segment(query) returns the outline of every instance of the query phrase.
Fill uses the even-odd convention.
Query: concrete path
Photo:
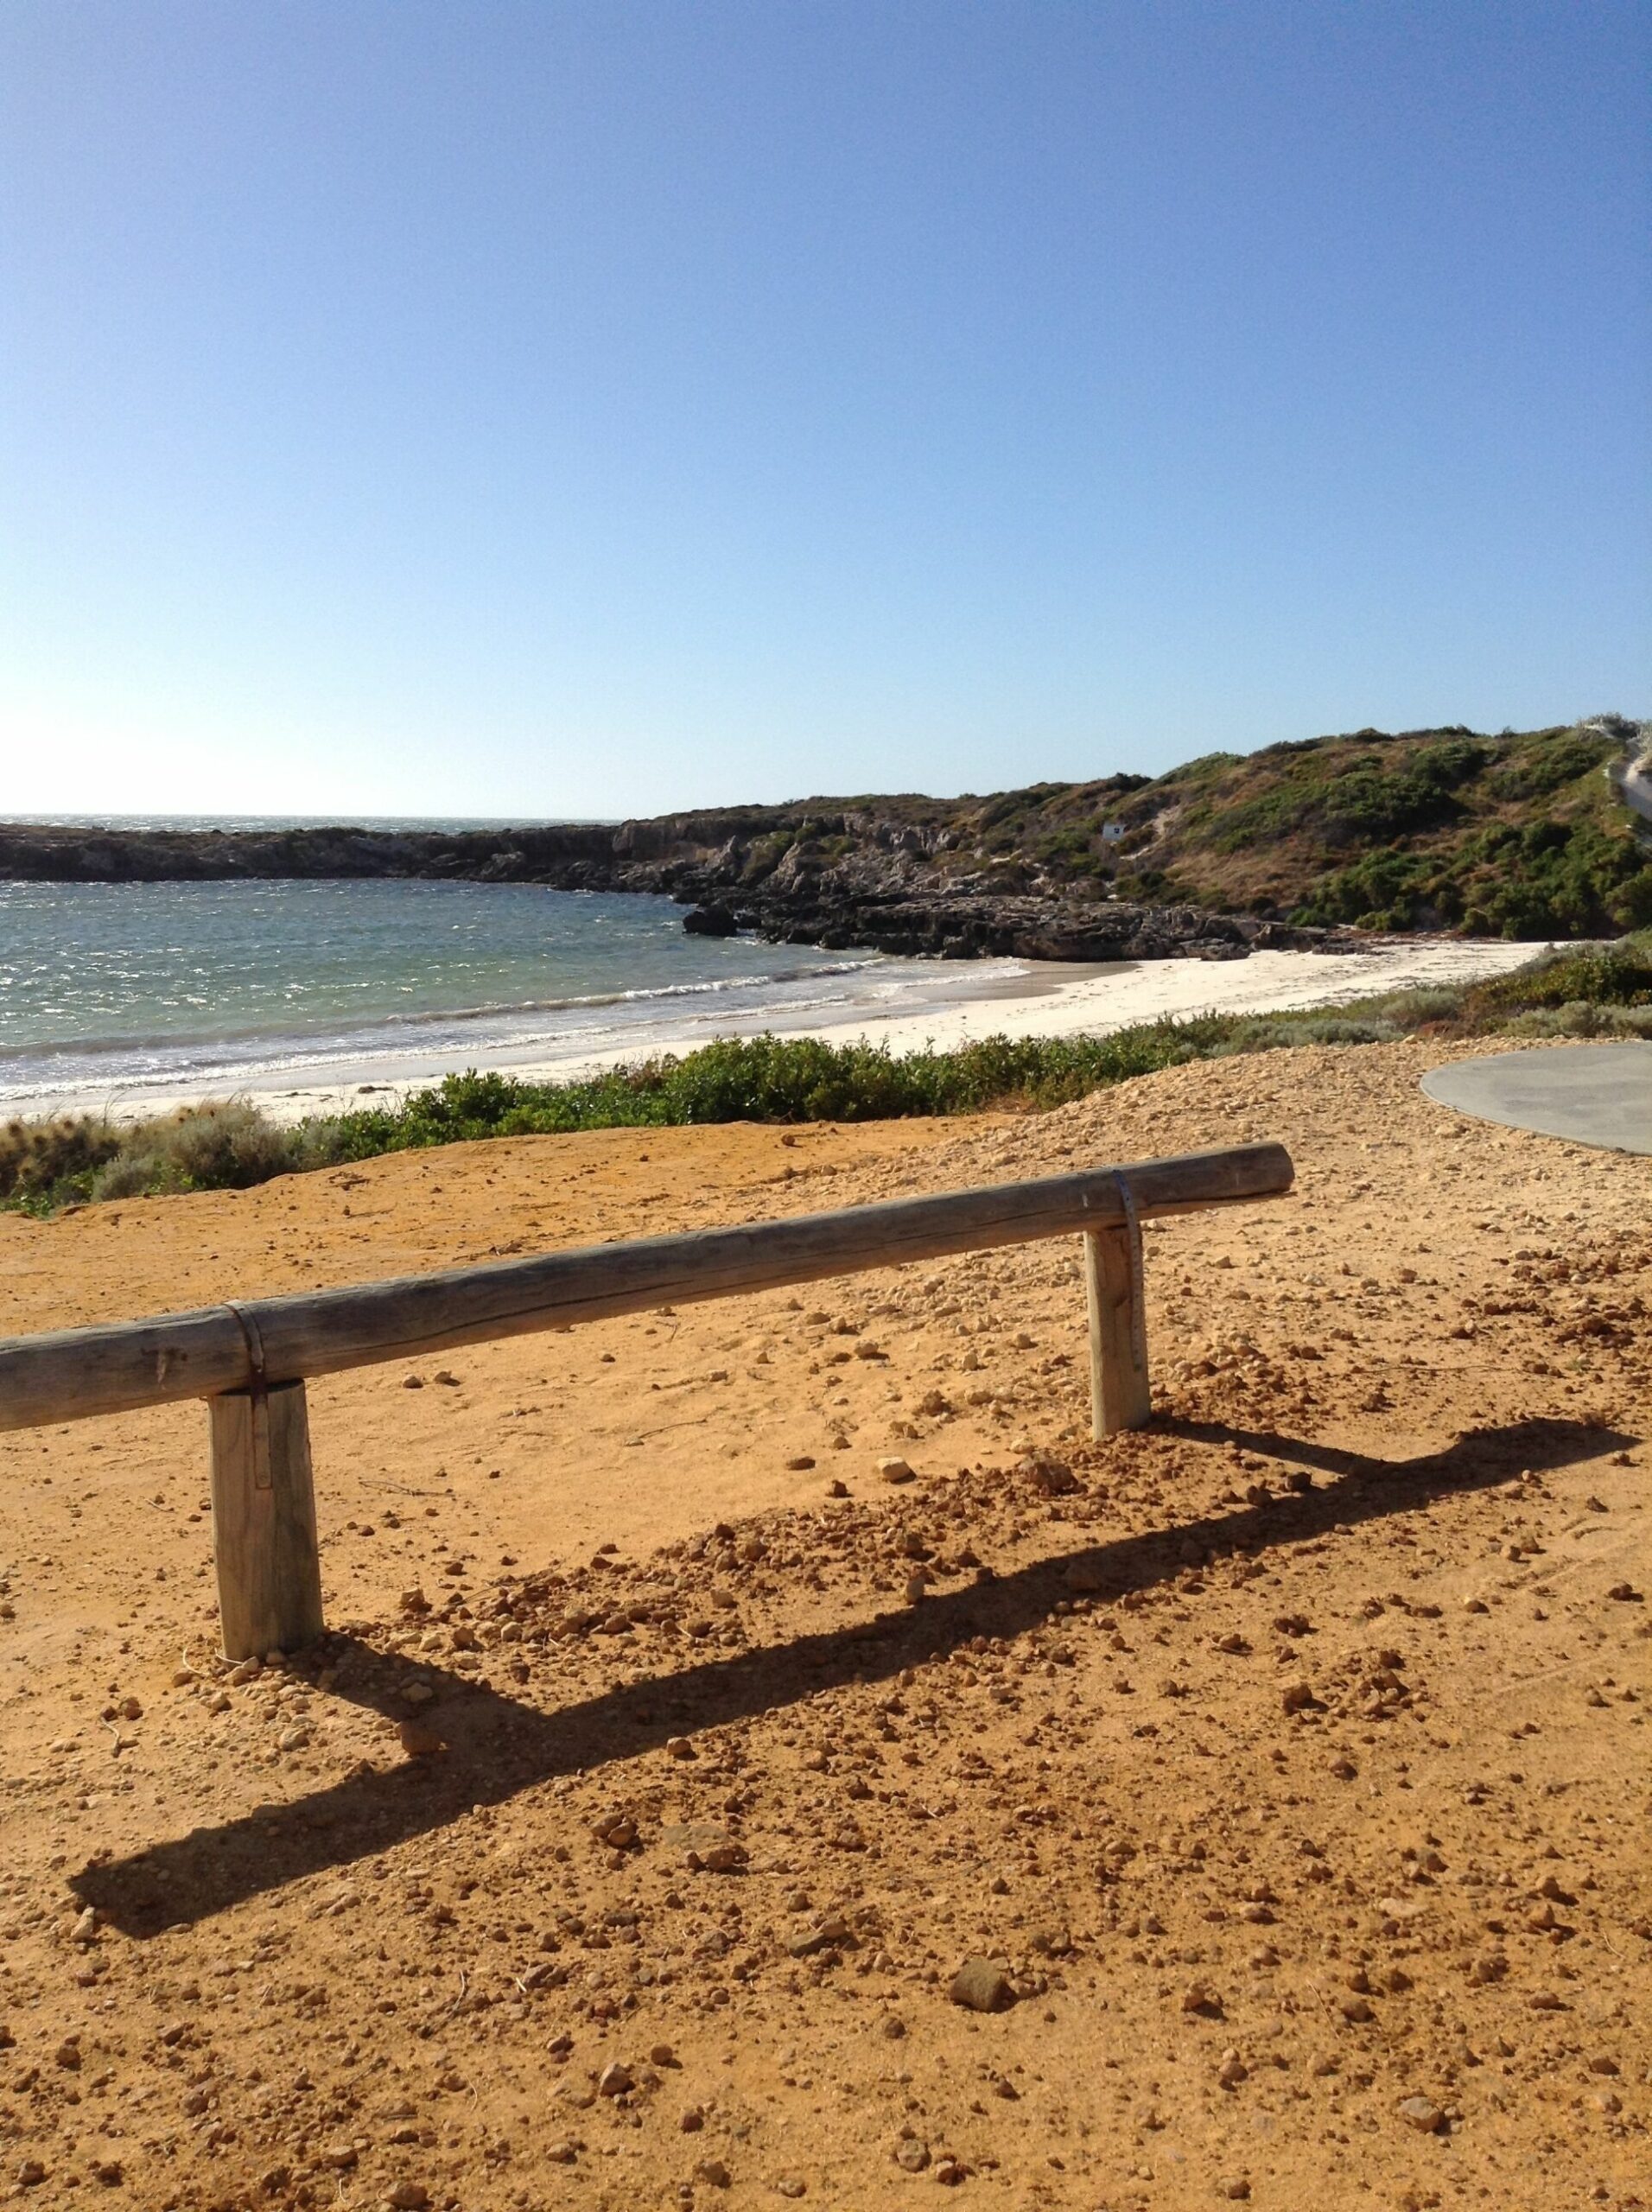
[[[1421,1089],[1429,1097],[1476,1118],[1617,1151],[1652,1155],[1652,1043],[1629,1041],[1608,1044],[1582,1044],[1466,1060],[1433,1070],[1422,1078]]]

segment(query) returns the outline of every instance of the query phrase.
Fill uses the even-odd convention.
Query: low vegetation
[[[1251,755],[1210,754],[1153,779],[1119,777],[1098,784],[1042,785],[983,802],[956,802],[947,856],[956,869],[986,861],[1038,886],[1257,914],[1300,925],[1350,925],[1388,931],[1428,930],[1521,939],[1604,938],[1652,924],[1652,855],[1605,771],[1622,760],[1639,726],[1611,714],[1578,724],[1491,736],[1458,727],[1395,734],[1373,730],[1268,747]]]
[[[841,1122],[964,1113],[994,1108],[1044,1110],[1132,1077],[1195,1060],[1313,1043],[1356,1046],[1414,1034],[1652,1038],[1652,930],[1611,944],[1556,954],[1493,982],[1369,998],[1337,1009],[1159,1020],[1100,1038],[988,1039],[950,1051],[894,1055],[874,1045],[831,1046],[811,1039],[728,1040],[569,1083],[528,1084],[495,1072],[454,1075],[392,1107],[364,1109],[280,1128],[245,1100],[206,1104],[128,1126],[91,1116],[15,1122],[0,1132],[0,1206],[43,1214],[72,1204],[206,1189],[249,1187],[276,1176],[455,1141],[600,1128],[734,1122]]]

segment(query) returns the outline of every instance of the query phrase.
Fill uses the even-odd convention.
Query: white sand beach
[[[360,1061],[327,1071],[330,1080],[294,1085],[290,1069],[235,1085],[235,1090],[283,1124],[365,1103],[391,1103],[465,1065],[499,1069],[525,1080],[562,1080],[657,1052],[689,1050],[727,1034],[813,1035],[835,1044],[865,1039],[896,1052],[950,1047],[996,1034],[1044,1038],[1102,1034],[1165,1016],[1276,1012],[1321,1005],[1337,1006],[1390,991],[1461,983],[1509,972],[1541,954],[1541,944],[1442,938],[1376,942],[1369,951],[1345,954],[1259,951],[1234,962],[1176,959],[1092,966],[1055,963],[934,963],[935,986],[908,1010],[862,1012],[840,1022],[771,1017],[729,1018],[712,1026],[678,1014],[623,1054],[592,1052],[586,1037],[571,1034],[565,1052],[539,1042],[526,1055],[503,1049],[480,1052],[470,1062],[399,1058]],[[226,1093],[222,1084],[190,1087],[131,1085],[94,1098],[48,1092],[8,1103],[10,1112],[31,1116],[63,1109],[100,1110],[118,1120],[137,1120]]]

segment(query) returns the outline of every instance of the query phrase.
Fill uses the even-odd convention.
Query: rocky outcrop
[[[963,851],[944,803],[935,803],[933,819],[912,820],[867,806],[729,809],[615,824],[561,824],[470,831],[378,831],[346,826],[250,831],[108,830],[31,824],[0,826],[0,880],[113,881],[405,878],[542,883],[561,888],[664,893],[694,908],[684,926],[711,935],[748,928],[773,941],[964,958],[994,956],[1089,962],[1178,957],[1242,958],[1254,944],[1293,948],[1366,943],[1353,932],[1293,929],[1274,920],[1215,914],[1191,906],[1154,906],[1100,895],[1077,897],[1071,886],[1048,880],[1028,856],[983,856]]]

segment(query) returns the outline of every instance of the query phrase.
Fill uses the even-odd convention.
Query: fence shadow
[[[1079,1548],[995,1578],[845,1627],[743,1650],[620,1687],[550,1713],[457,1675],[359,1645],[380,1668],[379,1683],[339,1694],[396,1718],[407,1710],[402,1691],[415,1676],[435,1683],[448,1751],[378,1771],[366,1770],[286,1805],[265,1808],[117,1860],[86,1866],[71,1882],[76,1894],[126,1935],[142,1938],[197,1922],[307,1876],[350,1865],[559,1777],[624,1764],[672,1737],[752,1718],[854,1680],[882,1679],[981,1635],[1010,1637],[1044,1619],[1068,1592],[1067,1571],[1079,1564],[1101,1604],[1164,1582],[1182,1568],[1190,1544],[1204,1554],[1251,1554],[1413,1509],[1444,1495],[1507,1479],[1512,1471],[1553,1469],[1634,1445],[1638,1438],[1576,1421],[1540,1419],[1470,1433],[1439,1452],[1395,1462],[1268,1433],[1169,1419],[1156,1428],[1204,1443],[1233,1444],[1331,1475],[1330,1486]]]

